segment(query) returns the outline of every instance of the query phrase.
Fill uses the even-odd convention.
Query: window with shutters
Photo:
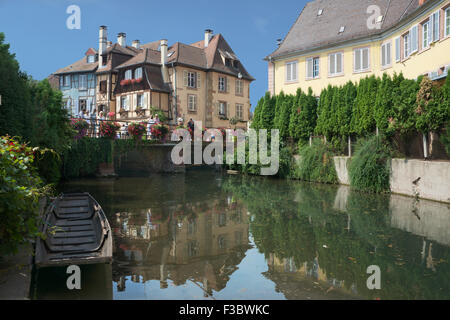
[[[136,107],[139,108],[143,108],[144,106],[144,95],[142,94],[137,94],[136,97]]]
[[[341,52],[337,53],[333,53],[329,55],[329,76],[333,76],[342,75],[343,73],[343,54],[344,53]]]
[[[444,21],[445,25],[445,37],[450,36],[450,7],[449,7],[445,9],[445,17]]]
[[[298,80],[297,75],[297,61],[294,61],[286,63],[286,82],[294,82]]]
[[[312,57],[307,59],[306,60],[306,79],[314,79],[319,78],[319,71],[320,73],[319,64],[319,57]]]
[[[87,90],[87,75],[80,75],[79,78],[79,90]]]
[[[200,80],[200,73],[191,71],[184,70],[184,85],[185,87],[193,89],[200,88],[201,81]]]
[[[241,120],[243,119],[243,104],[236,104],[236,117]]]
[[[430,42],[434,42],[439,40],[440,38],[440,28],[439,30],[440,23],[439,19],[440,14],[438,10],[437,12],[433,13],[430,18],[432,29],[432,39],[430,39]]]
[[[235,91],[236,95],[242,96],[243,94],[243,81],[239,79],[237,79],[235,85]]]
[[[364,72],[369,70],[370,68],[370,60],[369,48],[365,47],[367,48],[360,48],[354,49],[354,72]]]
[[[188,112],[196,112],[197,110],[197,97],[198,96],[189,94],[188,97]]]
[[[430,21],[428,20],[422,24],[422,39],[421,48],[422,50],[428,48],[430,44],[430,38],[431,34]]]
[[[126,110],[124,111],[128,111],[128,97],[126,96],[121,96],[120,101],[120,105],[121,109]]]
[[[196,88],[196,73],[194,72],[188,72],[188,84],[187,86],[191,88]]]
[[[386,42],[388,43],[384,43],[381,47],[381,64],[382,68],[386,68],[391,66],[392,65],[391,54],[391,46],[392,46],[391,42]]]
[[[403,35],[403,59],[404,59],[408,58],[411,52],[410,41],[410,34],[409,32]]]
[[[397,37],[395,40],[396,59],[396,62],[399,62],[401,59],[401,41],[400,37]]]
[[[218,88],[219,92],[227,92],[227,78],[225,77],[220,77],[219,75]]]

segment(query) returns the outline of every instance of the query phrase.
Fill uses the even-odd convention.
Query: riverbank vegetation
[[[329,86],[322,90],[319,97],[314,97],[311,89],[306,92],[298,89],[295,95],[288,95],[282,92],[274,97],[268,93],[260,99],[255,109],[252,125],[252,129],[280,129],[281,145],[292,150],[292,155],[299,155],[300,159],[286,176],[309,181],[337,183],[333,169],[332,156],[348,156],[349,142],[351,146],[357,146],[351,162],[350,179],[351,185],[357,189],[372,192],[383,192],[389,189],[389,160],[393,155],[407,157],[423,157],[422,133],[425,137],[431,132],[437,134],[441,143],[439,148],[433,148],[434,153],[448,145],[448,126],[450,122],[450,77],[443,83],[435,83],[423,75],[416,80],[407,79],[401,74],[396,74],[392,77],[386,74],[379,78],[374,76],[363,78],[358,83],[349,82],[341,86]],[[450,155],[448,148],[440,156],[448,159]],[[315,140],[322,140],[321,144]]]

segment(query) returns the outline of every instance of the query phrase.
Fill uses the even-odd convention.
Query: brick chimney
[[[419,6],[421,6],[428,0],[419,0]]]

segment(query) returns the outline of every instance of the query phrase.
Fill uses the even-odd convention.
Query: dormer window
[[[344,33],[345,29],[345,26],[341,26],[339,30],[339,34]]]
[[[125,75],[125,80],[131,80],[132,78],[132,70],[126,70]]]
[[[225,59],[225,66],[230,67],[231,67],[231,62],[232,64],[231,59],[227,58],[226,58]]]
[[[317,15],[317,16],[321,16],[323,12],[323,9],[319,9]]]
[[[88,55],[87,58],[87,63],[94,63],[95,61],[95,55]]]
[[[142,67],[140,67],[136,69],[135,72],[135,79],[139,79],[142,78]]]

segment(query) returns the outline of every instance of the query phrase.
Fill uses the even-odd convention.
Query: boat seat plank
[[[79,213],[89,213],[89,210],[87,206],[83,207],[69,207],[59,208],[59,213],[62,214]]]
[[[55,239],[62,238],[70,238],[79,237],[96,236],[96,233],[92,230],[88,230],[90,231],[75,231],[61,232],[57,232],[54,236],[53,238]]]

